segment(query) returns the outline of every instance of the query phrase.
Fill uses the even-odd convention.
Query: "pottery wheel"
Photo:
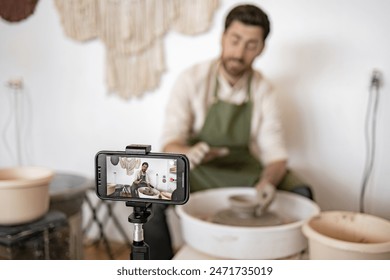
[[[145,195],[152,196],[157,194],[152,190],[153,189],[149,187],[145,187],[145,188],[140,190],[140,192],[141,192]]]
[[[277,214],[270,212],[266,212],[260,216],[250,215],[242,215],[242,213],[238,213],[230,209],[226,209],[218,212],[211,218],[211,222],[219,224],[229,225],[232,226],[255,227],[274,226],[283,224],[282,220]]]

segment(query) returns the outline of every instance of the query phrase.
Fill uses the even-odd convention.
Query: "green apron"
[[[252,102],[250,99],[250,89],[251,75],[249,75],[248,82],[247,97],[247,101],[240,105],[231,104],[218,99],[218,79],[216,82],[214,93],[215,102],[210,107],[203,126],[201,130],[197,136],[190,139],[190,144],[194,144],[200,141],[204,141],[211,147],[227,147],[229,150],[229,154],[223,157],[217,158],[194,168],[190,174],[190,184],[192,192],[213,188],[218,188],[230,186],[253,186],[259,179],[261,168],[259,161],[254,158],[249,151],[250,129],[252,114]]]
[[[204,141],[211,147],[227,147],[230,153],[226,156],[220,157],[195,167],[190,173],[190,187],[192,192],[213,188],[240,186],[253,186],[258,182],[262,170],[262,166],[258,160],[252,156],[249,150],[252,110],[251,92],[250,87],[252,74],[248,76],[247,95],[247,102],[240,105],[231,104],[218,99],[218,80],[217,78],[214,94],[216,102],[210,106],[203,126],[200,132],[197,136],[190,139],[189,144],[192,145],[200,141]],[[279,188],[290,190],[294,185],[299,184],[299,180],[290,173],[284,178]]]

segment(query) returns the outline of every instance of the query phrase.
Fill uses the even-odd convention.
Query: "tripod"
[[[150,259],[149,248],[148,244],[144,242],[143,230],[143,226],[149,219],[152,215],[151,207],[152,203],[134,202],[126,202],[126,206],[134,208],[133,213],[129,215],[128,220],[129,222],[134,224],[133,242],[131,247],[130,260],[145,260]]]
[[[126,204],[127,207],[133,207],[133,213],[129,215],[128,220],[130,223],[134,224],[134,228],[132,248],[130,255],[130,260],[145,260],[150,259],[149,248],[148,244],[144,242],[143,226],[150,218],[152,214],[151,205],[153,204],[149,202],[135,202],[127,201]],[[126,147],[126,153],[139,154],[148,154],[151,150],[151,145],[130,145]]]

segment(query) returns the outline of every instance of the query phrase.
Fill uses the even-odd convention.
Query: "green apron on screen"
[[[252,110],[251,92],[250,87],[252,75],[251,73],[248,78],[247,93],[247,101],[240,105],[233,104],[223,101],[218,98],[218,79],[216,83],[214,94],[216,102],[212,104],[208,112],[203,126],[200,132],[197,136],[190,139],[189,143],[193,145],[198,142],[203,141],[207,143],[210,147],[227,147],[230,153],[226,156],[217,158],[194,168],[190,173],[190,182],[191,192],[214,188],[237,186],[253,186],[259,179],[262,170],[262,166],[258,160],[252,156],[249,150]],[[298,179],[293,177],[290,172],[283,180],[283,186],[278,187],[289,191],[295,184],[300,183]]]

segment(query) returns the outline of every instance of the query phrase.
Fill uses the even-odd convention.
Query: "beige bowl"
[[[303,225],[303,232],[309,241],[309,258],[326,260],[339,259],[357,260],[358,259],[368,260],[373,259],[390,259],[390,221],[372,215],[360,213],[341,211],[327,211],[313,217]]]
[[[48,169],[39,167],[16,167],[12,168],[8,168],[0,169],[0,225],[14,225],[26,223],[36,220],[46,214],[49,208],[49,184],[53,177],[54,172]]]

